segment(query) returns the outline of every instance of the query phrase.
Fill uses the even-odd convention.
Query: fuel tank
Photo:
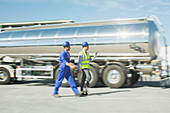
[[[53,55],[58,56],[63,49],[62,45],[64,41],[69,41],[71,44],[71,50],[70,52],[72,56],[76,56],[82,48],[81,46],[82,42],[87,41],[90,46],[89,52],[93,54],[97,51],[99,56],[108,57],[149,57],[152,59],[156,59],[159,53],[160,47],[161,34],[156,24],[153,19],[149,18],[138,18],[134,19],[121,19],[101,21],[91,22],[76,23],[57,25],[52,26],[34,27],[23,28],[13,29],[7,30],[0,32],[0,54],[1,56],[5,55],[13,57],[36,56],[41,56],[41,54],[46,55]]]

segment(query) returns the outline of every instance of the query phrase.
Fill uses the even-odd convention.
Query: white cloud
[[[103,11],[116,10],[129,11],[144,12],[168,15],[170,15],[170,0],[0,0],[0,2],[13,2],[18,3],[16,2],[23,3],[32,3],[37,2],[41,3],[45,2],[60,3],[67,3],[82,6],[95,8],[97,12],[98,11]]]
[[[111,8],[117,7],[117,2],[116,2],[112,0],[68,0],[71,1],[76,4],[81,5],[88,6],[89,7],[93,7],[97,9],[98,10],[107,10]]]
[[[143,10],[146,12],[148,12],[157,14],[170,15],[170,1],[166,0],[154,0],[148,1],[150,0],[147,1],[143,0],[144,3],[143,4],[139,2],[139,4],[143,5],[142,6],[141,10],[145,9]]]
[[[149,12],[160,13],[164,12],[163,13],[168,15],[170,14],[170,10],[164,10],[166,9],[170,9],[170,1],[168,0],[68,0],[71,1],[76,4],[81,5],[92,7],[93,7],[100,11],[105,11],[113,9],[119,10],[132,11],[136,11]]]

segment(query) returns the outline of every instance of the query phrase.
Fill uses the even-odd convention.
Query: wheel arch
[[[97,75],[99,75],[99,64],[93,62],[89,64],[91,65],[90,66],[94,67],[97,72]]]
[[[102,76],[104,71],[108,66],[115,65],[119,66],[126,70],[126,65],[120,62],[110,62],[108,63],[107,63],[103,69],[102,74]],[[126,72],[126,74],[127,74],[127,73]]]

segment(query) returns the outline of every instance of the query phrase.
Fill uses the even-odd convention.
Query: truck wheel
[[[95,86],[96,86],[96,85],[98,82],[98,75],[96,69],[92,66],[90,66],[90,72],[91,78],[89,84],[88,88],[89,87],[91,88]],[[82,73],[80,73],[76,76],[78,76],[78,80],[79,84],[81,83]]]
[[[66,78],[64,78],[61,85],[63,87],[68,87],[69,85],[69,84]],[[59,71],[59,68],[58,68],[55,73],[55,82],[57,80]],[[75,79],[75,78],[72,68],[71,71],[74,81]]]
[[[10,74],[8,70],[4,68],[0,68],[0,84],[3,85],[9,83],[11,81]]]
[[[117,65],[111,65],[107,67],[106,68],[103,72],[103,77],[102,75],[103,82],[104,82],[106,86],[114,88],[118,88],[124,86],[124,85],[126,81],[126,70],[123,68]]]

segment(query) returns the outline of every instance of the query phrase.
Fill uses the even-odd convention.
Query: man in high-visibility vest
[[[90,61],[93,61],[97,55],[95,54],[93,58],[91,60],[91,58],[88,51],[89,47],[89,44],[87,42],[83,42],[82,45],[83,49],[82,50],[79,54],[78,68],[78,72],[79,74],[82,70],[82,77],[80,85],[80,90],[82,93],[82,95],[88,95],[88,91],[87,88],[89,84],[91,76],[90,75],[90,70],[89,72],[90,66]],[[85,88],[84,90],[82,89]]]
[[[60,97],[60,95],[58,93],[60,87],[64,78],[66,77],[67,80],[70,86],[74,92],[76,96],[81,96],[81,92],[78,91],[80,90],[78,90],[74,80],[72,76],[70,68],[73,69],[77,68],[74,66],[76,65],[71,64],[70,61],[70,52],[69,54],[70,48],[70,43],[67,41],[66,40],[63,44],[64,49],[60,54],[59,59],[60,57],[60,64],[58,77],[55,83],[54,96],[56,97]]]

